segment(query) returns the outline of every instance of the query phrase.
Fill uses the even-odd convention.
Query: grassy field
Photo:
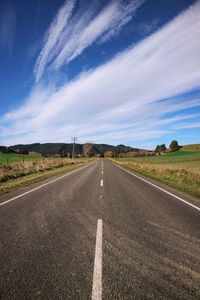
[[[2,166],[8,164],[16,163],[26,161],[37,161],[42,159],[44,158],[40,155],[30,155],[14,154],[0,154],[0,166]]]
[[[182,151],[200,151],[200,144],[187,144],[189,145],[185,145],[179,150]]]
[[[50,159],[34,161],[16,162],[8,165],[0,166],[0,194],[3,194],[19,188],[27,186],[31,184],[45,179],[79,167],[91,162],[93,160],[86,161],[85,159],[81,160],[75,160],[73,165],[71,162],[71,159],[63,159]]]
[[[29,155],[15,154],[0,154],[0,167],[5,165],[9,165],[14,163],[27,162],[50,160],[62,160],[63,158],[48,157],[44,157],[39,153],[34,152],[30,152],[30,154]],[[77,158],[74,160],[87,160],[84,158]]]
[[[200,159],[200,151],[179,151],[175,152],[172,152],[167,154],[155,156],[138,157],[122,158],[117,158],[118,161],[123,161],[138,162],[151,164],[152,163],[173,163],[171,164],[178,163],[182,163],[186,162],[199,161]]]
[[[200,151],[185,151],[181,150],[183,151],[174,152],[167,154],[158,156],[150,157],[142,157],[120,158],[112,159],[110,160],[121,165],[129,169],[168,185],[181,190],[197,197],[200,198]]]

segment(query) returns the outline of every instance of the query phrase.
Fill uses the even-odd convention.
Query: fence
[[[54,157],[47,157],[37,156],[33,157],[27,156],[0,156],[0,166],[4,166],[4,165],[8,166],[10,164],[17,163],[21,163],[19,162],[23,163],[29,161],[27,162],[31,161],[35,161],[55,159],[60,159],[62,158]]]

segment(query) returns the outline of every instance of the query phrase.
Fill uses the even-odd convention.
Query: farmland
[[[200,198],[200,151],[185,151],[181,150],[183,151],[174,152],[167,154],[158,156],[150,157],[142,157],[120,158],[116,158],[110,160],[126,168],[137,172],[143,175],[183,191]]]
[[[38,161],[44,158],[42,156],[38,154],[30,155],[14,154],[10,154],[4,153],[6,154],[0,154],[0,166],[1,166],[9,164],[22,162],[29,161]]]
[[[68,171],[72,170],[85,164],[92,160],[87,161],[86,159],[75,159],[73,165],[71,159],[63,158],[45,158],[41,156],[37,155],[33,156],[16,154],[0,154],[2,163],[0,167],[0,194],[2,194],[16,189],[22,187],[28,186],[28,185],[62,173]]]
[[[187,144],[189,145],[184,145],[181,149],[181,151],[200,151],[200,144]]]

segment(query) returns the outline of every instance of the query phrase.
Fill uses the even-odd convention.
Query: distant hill
[[[70,153],[72,153],[73,145],[72,143],[66,144],[68,143],[46,143],[42,144],[38,143],[33,143],[35,144],[20,144],[8,147],[11,149],[15,151],[17,151],[21,149],[28,149],[30,153],[31,152],[36,152],[46,154],[59,154],[63,151],[65,150]],[[137,148],[133,148],[129,146],[121,145],[121,144],[116,146],[105,144],[93,144],[93,146],[91,150],[92,153],[97,154],[102,154],[106,152],[106,151],[121,152],[138,151],[141,150]],[[83,151],[83,144],[75,144],[75,154],[81,154]]]
[[[35,143],[31,144],[20,144],[8,147],[2,146],[0,146],[0,152],[5,153],[15,153],[15,151],[19,151],[21,149],[28,149],[29,152],[33,152],[50,155],[58,154],[63,153],[61,152],[65,150],[68,152],[72,154],[73,144],[71,143],[46,143],[42,144],[38,143]],[[103,154],[107,151],[110,151],[118,153],[123,152],[130,152],[134,151],[137,152],[143,149],[134,148],[129,146],[126,146],[122,144],[115,146],[107,144],[93,144],[93,146],[91,150],[92,153],[97,154]],[[185,145],[179,150],[182,151],[200,151],[200,144],[193,144],[189,145]],[[83,144],[75,144],[75,154],[82,154],[83,152]]]
[[[179,150],[182,151],[200,151],[200,144],[187,144],[189,145],[185,145]]]
[[[4,146],[0,146],[0,153],[5,153],[12,154],[13,153],[14,155],[15,151],[14,152],[11,148]]]

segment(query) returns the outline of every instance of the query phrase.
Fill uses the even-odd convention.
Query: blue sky
[[[200,1],[184,0],[126,0],[105,1],[95,0],[58,0],[1,0],[0,6],[0,144],[7,146],[20,143],[70,142],[72,136],[77,136],[80,143],[91,141],[96,143],[123,144],[143,148],[153,149],[158,144],[165,143],[167,147],[173,139],[177,139],[179,144],[200,143],[200,17]]]

